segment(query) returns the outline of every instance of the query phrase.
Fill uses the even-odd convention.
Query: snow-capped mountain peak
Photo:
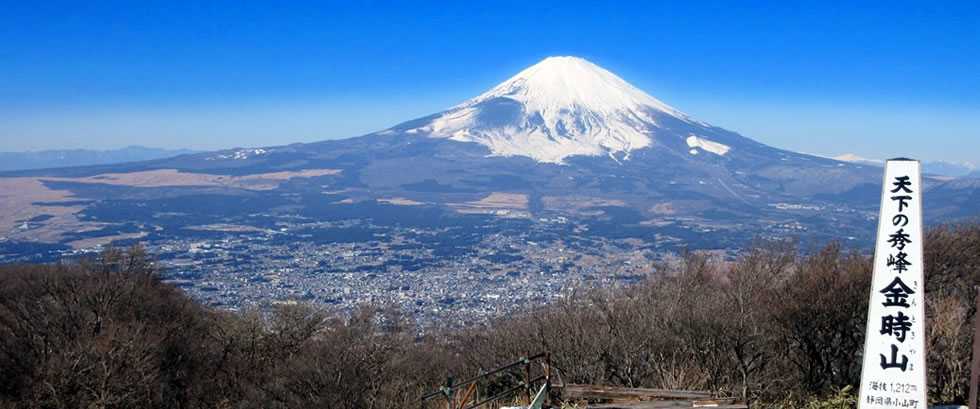
[[[578,109],[612,115],[624,110],[633,110],[644,106],[651,107],[681,119],[689,119],[686,115],[638,89],[612,73],[582,58],[567,56],[562,57],[550,57],[528,68],[483,94],[460,105],[459,107],[471,106],[494,98],[505,97],[524,103],[528,110],[548,114]]]
[[[574,155],[607,155],[617,160],[628,160],[632,150],[658,145],[654,135],[659,129],[659,119],[666,117],[692,124],[704,125],[640,90],[608,71],[584,59],[575,57],[550,57],[521,72],[486,92],[435,116],[429,123],[407,131],[435,137],[482,144],[488,147],[494,155],[530,157],[540,162],[562,163],[565,158]]]

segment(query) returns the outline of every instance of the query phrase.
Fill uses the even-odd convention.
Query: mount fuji
[[[709,139],[716,138],[735,144],[753,143],[748,140],[729,133],[725,133],[691,117],[645,93],[608,71],[584,59],[573,57],[549,57],[482,94],[442,113],[382,132],[416,134],[462,142],[473,142],[487,147],[494,156],[526,156],[538,162],[564,164],[566,158],[577,155],[592,156],[607,156],[615,161],[628,160],[633,151],[646,148],[665,149],[681,157],[706,153],[723,156],[732,148],[729,144]]]
[[[549,57],[478,96],[440,113],[405,123],[365,137],[376,140],[395,138],[406,141],[451,141],[483,147],[485,159],[526,158],[539,165],[536,170],[578,174],[583,169],[600,170],[624,178],[639,178],[629,183],[657,190],[674,190],[672,184],[690,185],[695,179],[699,190],[718,190],[717,198],[726,197],[744,203],[758,197],[786,194],[793,198],[842,194],[862,184],[875,185],[874,171],[865,166],[777,149],[695,119],[640,90],[608,71],[584,59],[573,57]],[[459,150],[473,151],[474,147],[455,144]]]
[[[190,229],[219,223],[253,227],[286,217],[304,220],[366,220],[383,225],[455,226],[470,223],[482,226],[519,226],[518,231],[548,230],[555,238],[588,235],[708,248],[743,248],[754,236],[853,240],[856,245],[869,246],[873,236],[882,175],[880,168],[793,152],[766,145],[688,116],[591,62],[575,57],[550,57],[526,69],[480,95],[444,111],[363,136],[303,144],[255,148],[241,148],[124,164],[0,173],[1,201],[14,208],[0,224],[8,239],[66,244],[97,236],[134,235],[149,240],[179,237]],[[978,183],[925,177],[926,221],[934,223],[978,214]],[[31,188],[37,199],[25,198],[23,185]]]
[[[572,57],[550,57],[520,73],[483,94],[438,115],[423,126],[404,130],[408,133],[420,133],[462,142],[476,142],[489,148],[494,155],[530,157],[540,162],[563,163],[563,159],[575,155],[605,155],[627,159],[633,150],[653,146],[663,117],[691,125],[704,125],[636,88],[613,74],[583,59]],[[709,149],[714,153],[724,154],[725,145],[699,140],[694,136],[691,145]]]

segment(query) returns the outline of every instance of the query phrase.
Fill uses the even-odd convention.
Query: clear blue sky
[[[214,149],[237,146],[263,146],[355,136],[444,109],[478,94],[549,55],[576,55],[590,60],[694,117],[778,147],[819,154],[854,153],[870,157],[912,156],[926,160],[980,161],[980,1],[940,3],[889,1],[832,6],[825,2],[558,2],[543,4],[536,2],[348,2],[313,6],[306,2],[53,2],[7,1],[0,5],[0,151],[70,148],[111,148],[134,144],[174,148]]]

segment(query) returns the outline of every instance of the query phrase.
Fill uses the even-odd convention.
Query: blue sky
[[[135,144],[173,148],[214,149],[238,146],[264,146],[356,136],[445,109],[480,93],[549,55],[574,55],[589,59],[669,104],[697,118],[777,147],[818,154],[854,153],[869,157],[909,156],[927,160],[980,161],[980,1],[934,4],[889,1],[835,6],[820,2],[568,2],[373,2],[319,4],[271,2],[4,2],[0,7],[0,151],[70,148],[112,148]]]

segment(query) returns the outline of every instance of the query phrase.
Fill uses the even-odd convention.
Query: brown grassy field
[[[341,173],[339,169],[311,169],[299,171],[285,171],[242,176],[236,176],[181,172],[175,169],[160,169],[156,170],[127,173],[109,173],[86,177],[22,177],[0,178],[0,229],[6,237],[19,240],[35,240],[45,242],[55,242],[60,240],[64,233],[102,229],[104,224],[80,221],[75,215],[84,209],[85,205],[74,203],[88,198],[78,196],[68,190],[48,188],[43,181],[103,184],[138,187],[168,187],[175,186],[226,187],[254,190],[269,190],[277,188],[280,184],[293,178],[307,178]],[[26,221],[41,215],[53,216],[37,225],[33,223],[28,230],[19,228]],[[74,247],[90,247],[93,243],[102,244],[101,238],[68,243]]]

